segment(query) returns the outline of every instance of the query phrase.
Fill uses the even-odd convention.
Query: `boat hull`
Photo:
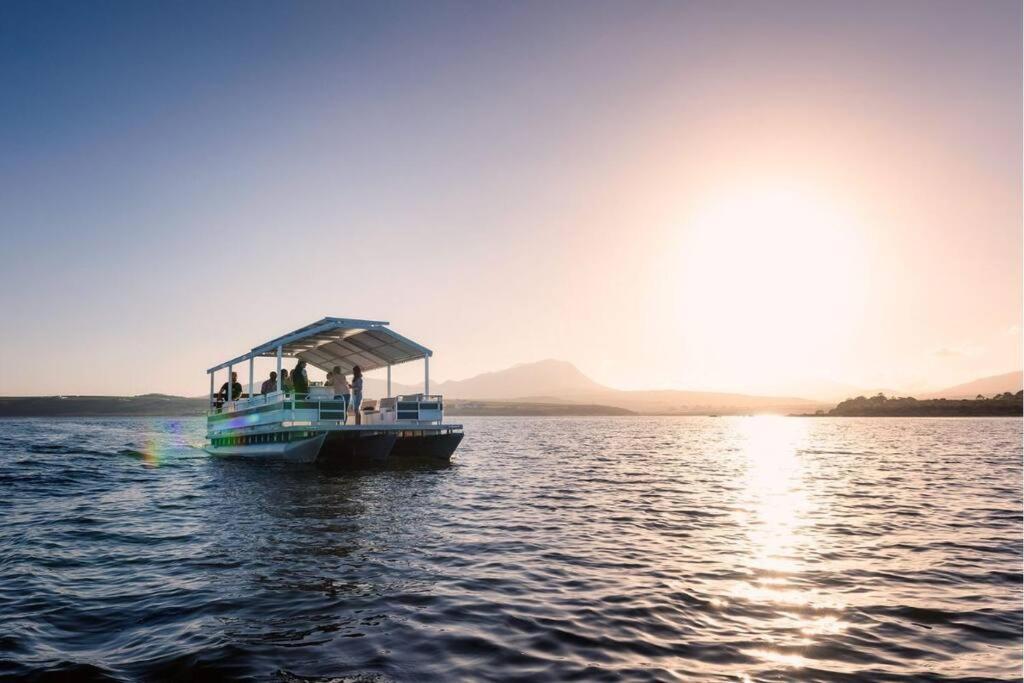
[[[421,459],[449,461],[464,436],[461,432],[450,432],[446,433],[428,434],[412,436],[400,436],[396,441],[390,457],[395,460]]]
[[[218,457],[316,464],[327,468],[362,467],[421,460],[448,462],[462,440],[462,432],[418,430],[412,433],[401,430],[386,430],[366,428],[317,432],[307,438],[278,440],[281,434],[245,435],[220,439],[219,445],[209,445],[204,449],[210,454]]]
[[[331,468],[385,464],[398,436],[392,432],[350,432],[329,432],[325,434],[325,440],[316,461],[317,465]]]
[[[208,453],[216,457],[273,461],[282,461],[300,463],[312,463],[316,461],[327,436],[323,433],[306,439],[286,442],[271,443],[243,444],[224,446],[207,445],[204,450]]]

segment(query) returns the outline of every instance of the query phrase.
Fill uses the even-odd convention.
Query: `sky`
[[[634,2],[276,3],[5,2],[0,9],[0,395],[200,393],[208,387],[205,369],[325,315],[377,319],[434,350],[431,379],[457,379],[547,357],[569,360],[598,382],[619,388],[675,388],[793,394],[822,382],[919,391],[1021,368],[1022,286],[1022,22],[1020,2]],[[420,377],[419,364],[395,370],[396,381]]]

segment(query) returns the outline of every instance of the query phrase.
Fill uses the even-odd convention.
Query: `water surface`
[[[0,420],[0,675],[131,680],[191,676],[210,679],[303,680],[1021,680],[1022,448],[1020,419],[626,418],[466,418],[467,435],[451,466],[354,473],[217,461],[202,453],[202,421],[161,419]]]

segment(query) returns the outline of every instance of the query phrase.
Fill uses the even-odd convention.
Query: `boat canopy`
[[[338,365],[345,374],[350,374],[357,364],[364,372],[420,359],[428,359],[432,354],[431,350],[389,329],[389,322],[328,317],[317,321],[255,347],[248,353],[210,368],[208,374],[259,357],[290,357],[305,360],[308,364],[328,372]]]

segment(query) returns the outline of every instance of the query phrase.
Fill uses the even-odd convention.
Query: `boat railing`
[[[280,391],[238,399],[214,408],[210,415],[210,427],[215,430],[263,427],[270,424],[287,423],[291,426],[319,425],[324,426],[352,424],[349,414],[350,406],[344,397],[322,396],[321,391],[299,394]],[[410,423],[415,424],[443,424],[443,396],[437,395],[415,394],[365,400],[361,411],[361,423],[365,425]]]
[[[231,412],[261,405],[278,402],[286,393],[282,391],[277,391],[264,394],[258,394],[252,395],[244,394],[240,397],[227,402],[221,398],[219,394],[214,394],[211,399],[212,412],[216,413]]]

